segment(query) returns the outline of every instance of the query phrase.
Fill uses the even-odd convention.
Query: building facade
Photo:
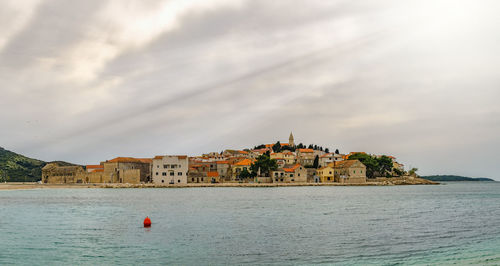
[[[153,176],[152,181],[156,184],[188,184],[188,159],[186,155],[167,155],[165,156],[156,156],[152,161],[152,172]]]

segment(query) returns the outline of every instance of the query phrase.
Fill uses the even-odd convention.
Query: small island
[[[495,180],[488,178],[477,178],[467,177],[455,175],[432,175],[428,176],[424,176],[420,177],[431,181],[445,182],[464,181],[484,181],[495,182]]]
[[[416,173],[418,169],[414,168],[405,170],[404,165],[391,155],[381,155],[358,152],[340,153],[339,149],[333,149],[313,144],[295,143],[292,132],[287,142],[277,142],[269,144],[261,144],[251,148],[241,149],[227,149],[220,152],[210,152],[198,156],[178,155],[160,155],[148,158],[120,157],[102,161],[98,164],[78,165],[60,161],[46,162],[25,157],[3,149],[0,150],[0,182],[34,182],[29,186],[64,187],[70,186],[85,187],[127,188],[134,187],[210,187],[214,186],[263,187],[290,186],[333,186],[438,184],[437,182],[420,178]]]

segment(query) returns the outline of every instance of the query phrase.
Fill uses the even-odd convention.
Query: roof
[[[207,177],[218,177],[219,175],[220,174],[216,171],[209,171],[211,172],[207,172]]]
[[[295,172],[296,169],[301,166],[300,164],[296,164],[290,167],[284,168],[282,169],[286,172]]]
[[[275,143],[273,144],[265,144],[265,145],[266,148],[270,148],[274,146],[275,145],[277,144]],[[289,146],[289,143],[281,143],[280,141],[280,145],[283,146]]]
[[[226,161],[216,161],[217,164],[229,164],[229,161],[225,160]]]
[[[104,167],[101,165],[86,165],[86,168],[89,169],[101,169]]]
[[[92,172],[104,172],[104,169],[97,169]]]
[[[251,165],[252,161],[249,159],[244,159],[234,164],[236,166],[247,166]]]
[[[312,153],[315,151],[312,149],[298,149],[299,152],[304,153]]]
[[[106,162],[117,163],[148,163],[151,162],[146,160],[152,160],[150,159],[143,159],[128,157],[118,157],[111,160],[106,161]]]
[[[348,168],[353,166],[354,164],[359,163],[364,166],[359,160],[347,160],[343,161],[339,161],[332,163],[331,163],[327,165],[336,168]]]
[[[186,159],[187,157],[187,155],[157,155],[159,156],[155,156],[154,159],[163,159],[163,157],[168,156],[174,157],[178,157],[178,159]]]

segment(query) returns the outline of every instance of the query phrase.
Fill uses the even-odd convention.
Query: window
[[[298,175],[300,178],[300,173]],[[293,180],[292,179],[292,181],[293,181]]]
[[[174,169],[178,166],[176,165],[171,165],[171,168]]]
[[[278,182],[278,179],[276,177],[275,181]]]
[[[283,182],[283,179],[280,179],[281,182]]]
[[[292,182],[294,182],[294,179],[291,179]]]
[[[202,183],[204,180],[203,176],[201,179]]]
[[[172,172],[174,171],[170,172],[170,176],[174,176],[174,172]]]
[[[353,171],[355,175],[356,171],[356,170]]]
[[[192,182],[194,182],[194,178],[192,178]]]
[[[156,172],[156,176],[157,175],[160,173]]]
[[[293,177],[293,174],[290,174],[290,177]]]
[[[162,176],[166,176],[166,172],[164,172],[163,171]]]
[[[178,176],[182,176],[182,172],[178,172]]]
[[[159,168],[159,165],[157,165],[157,168]]]
[[[162,183],[164,183],[164,180],[162,178]]]
[[[330,181],[331,179],[332,178],[328,177],[327,180]]]
[[[278,173],[275,173],[275,177],[279,176],[278,175]]]
[[[182,181],[178,180],[178,184],[179,183]]]
[[[166,169],[168,168],[168,165],[163,165],[163,168]]]

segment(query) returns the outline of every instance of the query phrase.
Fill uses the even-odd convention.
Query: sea
[[[43,189],[0,191],[0,265],[320,265],[500,265],[500,182],[450,182],[439,185],[383,186],[277,187],[261,188],[175,188],[111,189]],[[143,219],[148,216],[152,220],[152,228],[143,228]]]

